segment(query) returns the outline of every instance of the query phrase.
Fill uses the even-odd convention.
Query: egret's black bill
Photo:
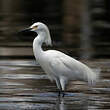
[[[25,28],[25,29],[18,31],[18,33],[21,32],[29,31],[33,28]]]

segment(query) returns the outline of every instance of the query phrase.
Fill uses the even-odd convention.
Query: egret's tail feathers
[[[95,70],[94,68],[94,70],[87,68],[89,69],[88,73],[89,71],[88,78],[88,84],[93,85],[97,82],[98,82],[99,78],[100,70]]]

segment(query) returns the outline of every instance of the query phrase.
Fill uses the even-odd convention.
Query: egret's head
[[[29,31],[33,31],[38,33],[48,31],[48,27],[44,24],[40,22],[36,22],[38,23],[35,23],[31,26],[30,27],[31,30]]]
[[[38,23],[35,23],[28,28],[27,28],[21,31],[33,31],[37,33],[39,35],[40,35],[41,39],[44,39],[44,41],[47,45],[51,45],[51,40],[49,31],[48,27],[44,24],[40,22],[36,22]],[[41,35],[42,32],[44,34]]]
[[[20,32],[27,31],[33,31],[39,34],[41,32],[47,32],[48,31],[48,27],[44,24],[40,22],[36,22],[38,23],[35,23],[28,28],[26,28],[20,31]]]

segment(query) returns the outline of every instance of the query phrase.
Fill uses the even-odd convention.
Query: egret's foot
[[[62,91],[62,97],[66,96],[65,95],[64,91]]]
[[[58,97],[62,96],[63,98],[65,95],[64,91],[58,90]]]
[[[61,90],[58,89],[58,96],[59,98],[61,94]]]

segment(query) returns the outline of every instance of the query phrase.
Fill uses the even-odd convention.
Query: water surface
[[[110,71],[109,66],[110,64],[108,60],[105,62],[104,60],[94,61],[89,61],[87,62],[83,61],[91,67],[95,66],[98,70],[100,67],[102,72],[101,76],[102,76],[100,83],[99,81],[95,86],[89,86],[85,83],[77,81],[78,82],[73,82],[69,85],[64,98],[60,98],[57,96],[57,92],[55,83],[50,82],[47,77],[38,64],[36,64],[34,60],[24,60],[20,59],[22,60],[1,60],[0,63],[0,109],[3,110],[37,110],[69,110],[78,109],[90,110],[109,109],[110,101],[110,80],[109,73]],[[98,64],[98,69],[97,67]]]

